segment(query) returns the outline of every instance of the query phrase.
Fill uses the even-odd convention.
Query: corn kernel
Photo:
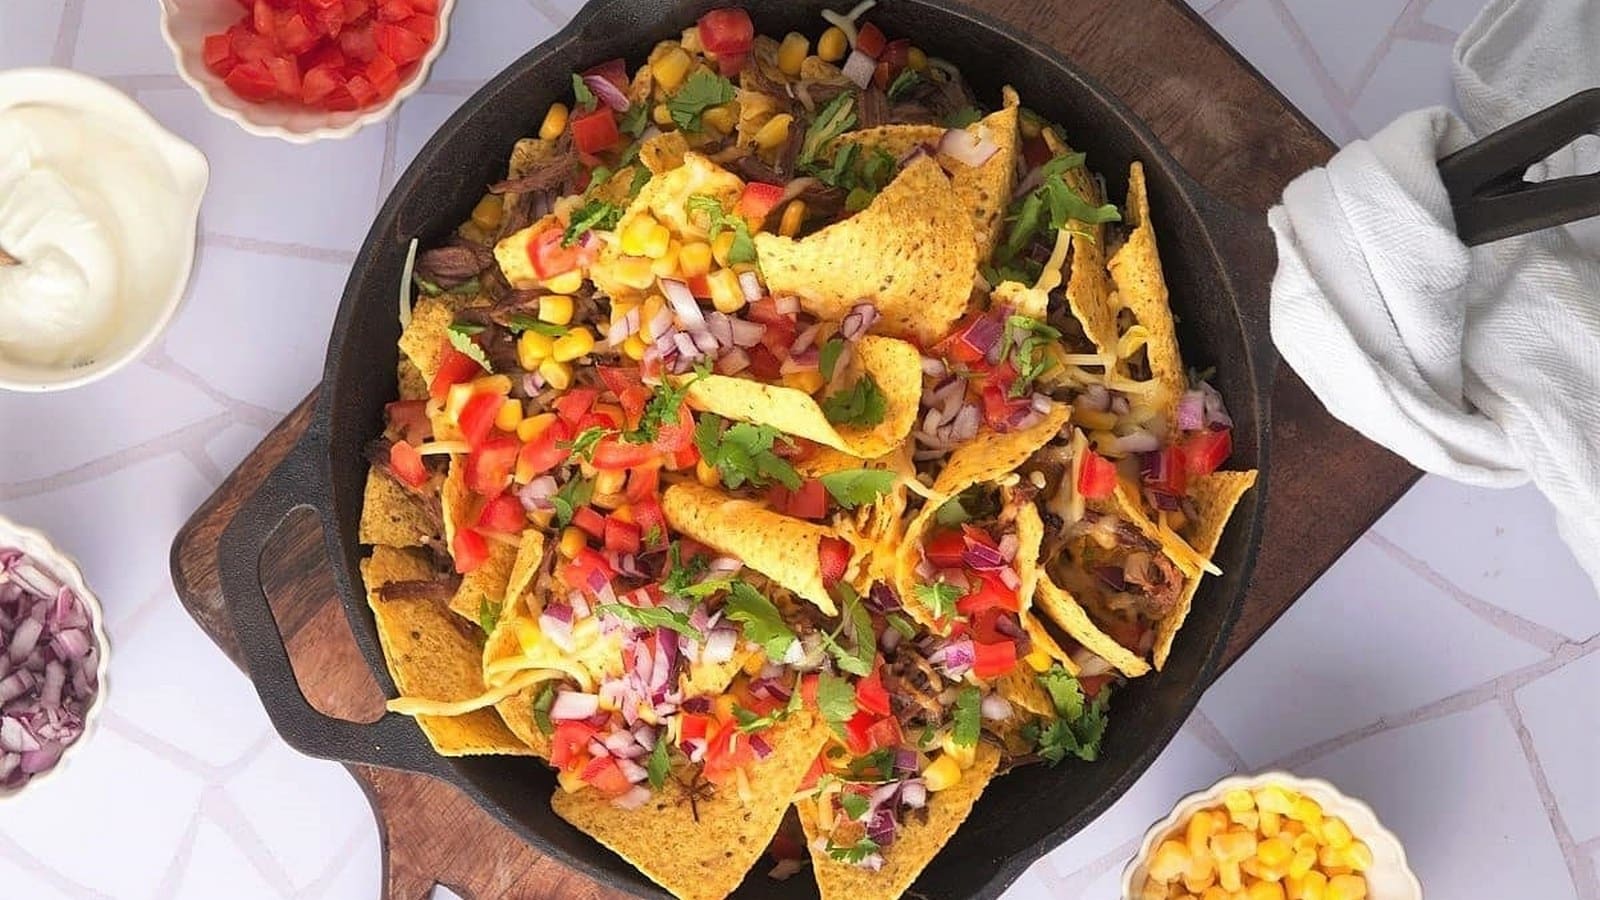
[[[512,387],[512,383],[509,376],[503,375],[487,375],[474,379],[471,383],[471,392],[478,393],[508,394]]]
[[[554,339],[548,336],[532,330],[524,332],[518,337],[517,350],[519,364],[523,369],[531,371],[537,369],[538,365],[552,353]]]
[[[1239,864],[1235,859],[1222,859],[1217,862],[1218,876],[1218,885],[1224,889],[1231,892],[1242,890],[1242,879]]]
[[[693,241],[683,244],[678,256],[678,270],[684,278],[692,278],[709,274],[712,257],[712,250],[709,244],[701,241]]]
[[[582,288],[584,280],[583,272],[579,269],[574,269],[568,272],[546,279],[543,283],[544,287],[552,293],[569,295],[575,293]]]
[[[837,27],[829,27],[819,39],[817,46],[817,55],[826,62],[836,62],[844,58],[849,48],[849,41],[843,31]]]
[[[1348,826],[1339,817],[1327,817],[1322,824],[1322,835],[1325,842],[1332,847],[1342,849],[1351,842],[1352,836]]]
[[[804,201],[796,199],[791,201],[786,205],[780,220],[779,229],[779,234],[785,237],[793,237],[797,235],[803,222],[807,209]]]
[[[724,230],[711,243],[712,256],[719,265],[725,267],[730,265],[728,257],[736,237],[735,232],[731,230]]]
[[[644,256],[645,245],[657,223],[653,217],[647,214],[641,214],[632,219],[620,234],[620,248],[622,253],[633,256]]]
[[[559,787],[568,794],[577,793],[588,788],[588,783],[582,779],[580,768],[569,771],[558,771],[557,776]]]
[[[569,362],[587,355],[593,351],[596,342],[594,333],[586,327],[579,326],[569,330],[566,335],[555,340],[551,357],[558,362]]]
[[[1149,877],[1162,882],[1170,882],[1178,880],[1190,867],[1192,860],[1186,845],[1174,840],[1166,840],[1158,846],[1148,866]]]
[[[690,56],[680,48],[673,48],[651,63],[651,74],[654,81],[668,91],[675,91],[684,80],[692,64]]]
[[[1249,886],[1246,893],[1247,900],[1285,900],[1285,892],[1281,885],[1272,881],[1257,882]]]
[[[1166,884],[1149,877],[1141,888],[1137,900],[1170,900]]]
[[[516,426],[516,433],[519,440],[525,443],[531,442],[544,432],[557,418],[554,413],[542,413],[537,415],[526,417]]]
[[[539,299],[538,310],[538,316],[539,320],[549,324],[560,325],[566,325],[571,322],[574,311],[573,299],[569,296],[563,295],[545,295]]]
[[[733,132],[736,122],[736,111],[727,104],[706,109],[701,116],[702,123],[708,128],[723,134]]]
[[[1199,900],[1230,900],[1229,892],[1218,886],[1214,885],[1205,889],[1200,895]]]
[[[1290,844],[1280,838],[1272,837],[1259,843],[1256,850],[1256,858],[1262,865],[1277,868],[1282,868],[1288,866],[1294,855],[1294,851]]]
[[[504,203],[500,195],[488,194],[483,197],[474,208],[471,217],[472,222],[487,232],[493,233],[498,229],[503,219]]]
[[[1307,797],[1301,797],[1294,805],[1288,814],[1291,819],[1310,825],[1320,825],[1323,815],[1321,807],[1314,799]]]
[[[648,345],[637,335],[632,335],[625,340],[622,346],[622,352],[630,359],[636,361],[642,360]]]
[[[1326,894],[1327,879],[1322,873],[1313,870],[1308,872],[1301,878],[1290,877],[1286,882],[1286,900],[1325,900]]]
[[[1367,884],[1363,876],[1357,875],[1337,875],[1329,879],[1326,894],[1327,900],[1363,900],[1367,895]]]
[[[626,470],[610,469],[600,470],[593,482],[594,493],[606,495],[619,493],[622,489],[626,478]]]
[[[1275,785],[1270,785],[1255,791],[1254,796],[1255,806],[1262,811],[1278,814],[1286,814],[1293,809],[1295,798],[1291,798],[1284,789]]]
[[[1199,855],[1194,855],[1189,869],[1184,875],[1182,880],[1185,888],[1192,894],[1200,894],[1214,883],[1216,876],[1215,865],[1210,856],[1202,851]]]
[[[777,52],[777,65],[782,73],[792,78],[800,76],[803,61],[809,53],[809,40],[802,34],[795,32],[788,32],[782,41]]]
[[[730,269],[720,269],[708,276],[708,284],[713,305],[717,310],[726,314],[736,313],[745,306],[745,298],[736,272]]]
[[[659,337],[653,332],[651,324],[660,313],[665,304],[665,298],[659,294],[652,294],[639,305],[639,328],[637,332],[642,341],[649,342]]]
[[[1258,829],[1260,814],[1256,809],[1235,813],[1230,813],[1230,817],[1234,823],[1245,828],[1253,830]]]
[[[653,260],[659,259],[666,255],[672,242],[672,232],[664,225],[656,224],[645,237],[643,248],[643,255]],[[652,264],[652,271],[654,274],[654,268]]]
[[[613,277],[623,285],[638,290],[646,290],[654,285],[655,276],[652,270],[653,260],[642,256],[621,256],[616,259],[612,266]]]
[[[945,790],[959,783],[962,775],[961,768],[949,753],[940,755],[924,769],[922,774],[927,790],[934,792]]]
[[[553,141],[560,137],[566,129],[569,116],[569,109],[565,104],[557,102],[550,105],[540,127],[539,136],[542,140]]]
[[[953,736],[948,734],[941,740],[940,745],[946,757],[950,758],[963,770],[971,767],[975,760],[976,744],[963,746],[958,744],[953,740]]]
[[[754,139],[757,147],[764,150],[770,150],[775,149],[784,144],[788,137],[793,120],[793,116],[787,113],[782,113],[772,117],[757,131]]]
[[[538,373],[545,381],[547,385],[557,390],[566,390],[572,383],[572,373],[570,365],[551,359],[547,359],[538,366]]]
[[[1259,830],[1264,837],[1274,837],[1278,835],[1281,829],[1281,816],[1277,813],[1264,810],[1260,811]]]
[[[1254,856],[1257,848],[1257,839],[1253,832],[1241,829],[1211,836],[1209,842],[1211,853],[1219,859],[1243,860]]]
[[[564,559],[573,559],[587,545],[587,536],[583,531],[575,526],[568,526],[562,533],[558,545],[558,552]]]
[[[825,385],[826,380],[819,370],[802,370],[781,375],[781,381],[783,385],[813,395]]]
[[[673,237],[669,241],[665,252],[653,258],[652,267],[652,273],[659,278],[672,278],[677,274],[678,258],[682,248],[682,243]]]
[[[663,127],[672,126],[674,123],[670,110],[665,104],[658,104],[652,107],[651,113],[652,121],[657,125]]]
[[[1288,877],[1292,879],[1297,878],[1302,878],[1316,865],[1316,852],[1310,848],[1296,850],[1288,868]]]
[[[697,481],[704,486],[714,488],[720,484],[720,474],[716,468],[702,459],[697,462],[695,472]]]
[[[1252,810],[1255,806],[1255,801],[1249,791],[1241,789],[1227,791],[1223,798],[1223,804],[1230,813],[1237,813]]]
[[[1199,857],[1207,851],[1209,838],[1224,827],[1212,813],[1202,811],[1194,814],[1190,819],[1186,827],[1186,840],[1192,855]]]
[[[749,676],[754,677],[758,675],[766,665],[767,658],[763,652],[757,651],[749,654],[746,658],[741,668],[744,673]]]
[[[1053,661],[1047,653],[1039,650],[1034,650],[1027,654],[1024,659],[1027,666],[1037,673],[1042,673],[1049,670]]]
[[[505,432],[514,432],[523,418],[523,409],[522,402],[515,398],[510,398],[502,404],[496,415],[495,427]]]
[[[1357,840],[1351,842],[1344,850],[1344,863],[1357,872],[1365,871],[1373,866],[1373,855],[1370,847],[1361,841]]]
[[[1349,866],[1343,865],[1324,865],[1321,870],[1327,877],[1331,879],[1339,875],[1353,874],[1353,870]]]
[[[921,48],[915,47],[910,47],[907,53],[907,64],[913,71],[922,72],[926,70],[928,66],[928,58],[925,52]]]

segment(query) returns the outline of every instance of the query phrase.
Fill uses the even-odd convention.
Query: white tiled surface
[[[177,609],[167,577],[166,547],[183,519],[318,377],[323,346],[343,275],[385,190],[434,129],[477,84],[557,28],[578,0],[464,0],[433,81],[390,122],[341,143],[298,148],[251,137],[209,114],[173,73],[148,0],[0,0],[0,68],[56,62],[109,76],[211,156],[214,178],[203,221],[204,245],[189,303],[165,339],[139,364],[94,388],[52,397],[0,396],[0,431],[30,439],[0,441],[0,513],[43,527],[81,559],[104,601],[116,652],[105,726],[68,775],[5,805],[0,821],[0,898],[26,900],[93,897],[257,900],[376,897],[381,852],[365,799],[339,768],[299,757],[276,740],[249,687]],[[1182,794],[1227,773],[1279,766],[1330,778],[1369,801],[1405,841],[1431,898],[1600,899],[1600,600],[1555,536],[1548,506],[1530,489],[1495,494],[1428,479],[1404,499],[1217,685],[1149,773],[1108,813],[1024,875],[1008,897],[1111,900],[1121,866],[1145,827]],[[1449,100],[1448,48],[1480,0],[1194,0],[1190,2],[1336,141],[1368,134],[1402,109]]]

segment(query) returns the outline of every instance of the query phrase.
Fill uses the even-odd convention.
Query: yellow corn
[[[670,239],[665,252],[652,258],[652,273],[659,278],[665,277],[670,278],[676,275],[679,255],[682,248],[681,242],[676,239]]]
[[[1298,852],[1308,850],[1315,853],[1319,842],[1317,836],[1308,832],[1300,835],[1295,838],[1292,844],[1293,848]]]
[[[928,64],[928,59],[926,54],[921,48],[915,47],[910,47],[907,53],[907,63],[908,67],[915,71],[919,72],[926,71]]]
[[[1234,823],[1247,829],[1253,830],[1259,827],[1260,812],[1256,810],[1249,810],[1244,812],[1234,813],[1230,813],[1230,818]]]
[[[556,362],[569,362],[587,355],[593,351],[596,342],[594,333],[586,327],[579,326],[569,330],[566,335],[554,341],[552,357]]]
[[[1335,875],[1329,880],[1326,893],[1327,900],[1363,900],[1367,895],[1367,883],[1362,875]]]
[[[1299,795],[1292,796],[1284,788],[1274,785],[1270,785],[1259,789],[1254,792],[1254,799],[1256,807],[1265,812],[1270,812],[1278,814],[1287,814],[1292,810]]]
[[[1352,835],[1347,825],[1337,817],[1327,817],[1322,824],[1322,838],[1330,846],[1337,849],[1342,849],[1352,841]]]
[[[736,122],[737,109],[728,104],[707,109],[702,114],[702,121],[705,126],[723,134],[733,132]]]
[[[945,753],[937,758],[922,772],[926,787],[929,791],[938,792],[952,787],[960,782],[962,775],[961,768],[949,754]]]
[[[1257,848],[1257,839],[1252,832],[1243,829],[1215,835],[1210,838],[1209,845],[1212,854],[1219,859],[1243,860],[1254,856]]]
[[[1281,817],[1278,813],[1262,810],[1260,814],[1259,829],[1264,837],[1276,837],[1281,829]]]
[[[487,375],[474,379],[471,383],[471,389],[473,393],[508,394],[512,387],[511,379],[505,375]]]
[[[779,234],[786,237],[793,237],[797,235],[806,214],[806,205],[804,201],[796,199],[791,201],[786,205],[780,220],[779,229]]]
[[[1354,841],[1344,848],[1344,863],[1357,872],[1365,871],[1373,866],[1373,855],[1370,847],[1361,841]]]
[[[1190,819],[1186,827],[1186,841],[1192,855],[1198,857],[1204,854],[1208,848],[1208,842],[1210,837],[1225,827],[1214,814],[1203,811],[1194,814]]]
[[[573,299],[569,296],[563,295],[547,295],[539,298],[538,317],[543,322],[556,325],[567,325],[571,322],[574,311]]]
[[[1320,825],[1323,817],[1321,806],[1314,799],[1307,797],[1301,797],[1294,805],[1288,814],[1289,818],[1307,825]]]
[[[1218,885],[1229,892],[1236,892],[1242,890],[1242,878],[1239,863],[1232,859],[1218,860],[1217,866],[1218,870]]]
[[[1177,840],[1166,840],[1158,846],[1148,866],[1149,877],[1162,882],[1176,881],[1190,869],[1192,859],[1187,846]]]
[[[564,103],[556,102],[549,107],[539,130],[539,137],[544,140],[553,141],[560,137],[566,128],[569,116],[569,109]]]
[[[735,232],[731,230],[724,230],[711,242],[712,255],[718,264],[725,267],[730,265],[728,257],[736,237]]]
[[[643,340],[637,335],[632,335],[625,340],[622,346],[623,353],[631,360],[637,361],[641,361],[647,347]]]
[[[842,30],[837,27],[830,27],[819,37],[817,48],[817,55],[827,62],[837,62],[845,56],[849,49],[848,39]]]
[[[1093,431],[1111,431],[1117,423],[1117,417],[1115,413],[1108,411],[1087,410],[1080,407],[1074,407],[1072,414],[1072,421],[1084,428]]]
[[[757,132],[754,139],[758,148],[765,150],[775,149],[782,145],[788,138],[793,120],[793,116],[787,113],[782,113],[771,117]]]
[[[711,246],[707,243],[700,241],[691,241],[683,245],[678,256],[678,268],[683,277],[690,278],[708,274],[710,270],[713,254]]]
[[[1135,900],[1170,900],[1166,884],[1153,878],[1148,878],[1145,882]]]
[[[745,299],[742,288],[739,282],[738,273],[731,269],[720,269],[708,276],[708,283],[713,304],[717,310],[726,314],[733,314],[745,306]]]
[[[814,394],[823,387],[826,381],[819,370],[803,370],[786,374],[780,377],[785,386],[790,387],[808,394]]]
[[[976,745],[970,745],[963,746],[954,742],[953,735],[947,734],[941,739],[940,746],[945,756],[949,757],[963,770],[971,767],[975,761]]]
[[[1232,900],[1229,896],[1229,892],[1217,885],[1213,885],[1204,889],[1200,895],[1198,900]]]
[[[1289,865],[1287,874],[1290,879],[1303,878],[1316,865],[1316,854],[1314,850],[1308,849],[1295,850],[1294,856]]]
[[[548,385],[557,390],[566,390],[572,383],[572,372],[569,364],[551,359],[547,359],[539,365],[538,372]]]
[[[1273,837],[1259,843],[1256,850],[1256,859],[1264,866],[1276,868],[1283,868],[1288,866],[1293,858],[1294,852],[1291,846],[1280,838]]]
[[[581,270],[575,269],[568,272],[546,279],[543,283],[544,287],[552,293],[569,295],[575,293],[583,286],[584,276]]]
[[[587,536],[583,531],[575,526],[569,526],[563,530],[558,545],[558,552],[565,559],[572,559],[587,545]]]
[[[1223,804],[1230,814],[1252,810],[1255,806],[1255,800],[1248,790],[1236,789],[1227,792],[1223,798]]]
[[[558,771],[557,776],[559,787],[568,794],[578,793],[588,788],[589,784],[582,779],[580,769],[574,769],[570,771]]]
[[[1247,900],[1285,900],[1285,892],[1281,885],[1272,881],[1262,881],[1251,884],[1246,893]]]
[[[702,459],[696,463],[695,473],[697,481],[707,487],[716,488],[720,483],[720,474],[718,470]]]
[[[549,357],[553,349],[554,339],[547,335],[531,330],[522,333],[518,338],[517,347],[518,360],[521,367],[529,371],[535,370],[543,360]]]
[[[651,111],[651,116],[654,123],[659,126],[664,127],[670,126],[674,124],[674,120],[668,107],[664,104],[656,104]]]
[[[594,492],[601,495],[617,494],[622,490],[627,474],[625,470],[607,469],[598,472],[593,482]]]
[[[809,40],[803,35],[796,32],[786,34],[779,47],[777,54],[777,65],[782,73],[792,78],[800,75],[803,61],[809,53]]]
[[[659,294],[651,294],[640,307],[640,325],[638,333],[643,341],[653,341],[659,336],[652,333],[649,325],[659,314],[665,303],[664,297]]]
[[[647,243],[658,224],[654,218],[647,214],[641,214],[631,220],[623,230],[620,236],[620,248],[622,253],[633,256],[645,256],[645,248]]]
[[[665,53],[651,63],[651,74],[655,82],[668,91],[675,91],[684,80],[692,64],[691,58],[684,50],[675,47]]]
[[[1328,879],[1319,871],[1310,871],[1300,878],[1290,877],[1286,883],[1286,900],[1326,900]]]
[[[757,676],[765,666],[767,659],[763,652],[758,651],[750,653],[746,658],[741,668],[746,675],[753,677]]]
[[[736,704],[733,695],[729,693],[725,693],[713,699],[713,715],[720,721],[725,721],[733,718],[733,710]]]
[[[1215,866],[1210,856],[1203,851],[1197,855],[1191,854],[1192,860],[1190,867],[1184,875],[1182,880],[1185,888],[1192,894],[1200,894],[1214,883],[1216,876]]]
[[[1024,657],[1024,661],[1028,667],[1037,672],[1041,673],[1049,670],[1053,662],[1049,655],[1040,650],[1033,650]]]
[[[493,232],[498,229],[503,219],[504,203],[501,197],[493,194],[484,196],[475,207],[471,215],[472,222],[487,232]]]
[[[639,256],[621,256],[614,261],[612,270],[614,279],[626,286],[639,290],[646,290],[653,286],[656,278],[652,270],[653,261],[647,257]]]
[[[557,418],[554,413],[543,413],[527,417],[521,420],[516,427],[516,433],[519,440],[525,443],[533,441],[547,429]]]
[[[671,231],[666,226],[657,224],[650,230],[645,239],[643,249],[643,255],[653,260],[659,259],[666,255],[672,240]],[[652,271],[654,274],[654,268],[652,264]]]
[[[506,402],[502,404],[496,416],[495,427],[505,432],[514,432],[523,418],[523,411],[522,402],[515,398],[508,398]]]

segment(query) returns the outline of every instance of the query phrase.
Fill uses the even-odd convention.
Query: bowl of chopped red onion
[[[0,518],[0,798],[10,796],[60,770],[67,755],[88,739],[105,696],[107,648],[99,602],[86,585],[79,567],[41,533]]]

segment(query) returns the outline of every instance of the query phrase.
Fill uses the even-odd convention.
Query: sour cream
[[[179,253],[181,218],[174,215],[177,185],[158,153],[89,113],[37,102],[0,109],[0,250],[16,262],[0,261],[0,358],[38,366],[69,367],[91,363],[115,333],[119,318],[152,302],[154,296],[166,292],[175,253]]]

